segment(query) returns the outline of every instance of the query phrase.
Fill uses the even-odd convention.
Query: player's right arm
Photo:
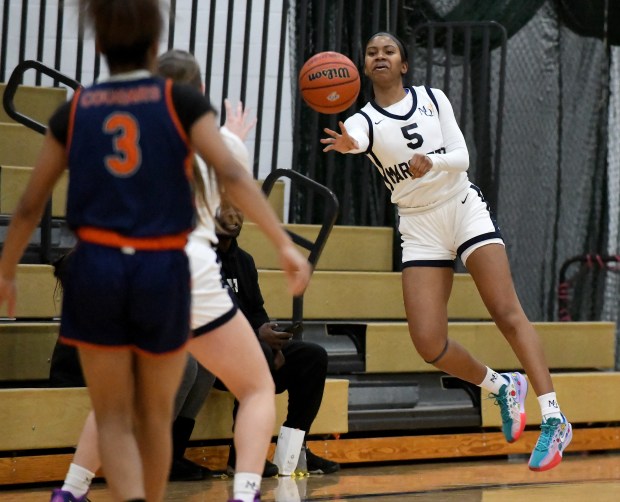
[[[339,122],[340,133],[325,127],[324,132],[330,137],[321,139],[320,142],[327,145],[322,151],[327,152],[334,150],[340,153],[361,153],[367,150],[369,143],[369,136],[368,123],[361,114],[357,113],[348,118],[345,122]]]

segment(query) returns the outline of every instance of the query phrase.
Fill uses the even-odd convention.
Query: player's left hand
[[[243,107],[243,102],[238,102],[236,107],[234,109],[233,107],[228,99],[224,100],[226,115],[226,120],[224,126],[243,141],[245,141],[249,132],[257,124],[257,118],[250,119],[249,114],[249,109]]]
[[[423,154],[415,153],[409,161],[409,171],[413,178],[420,178],[430,171],[433,165],[432,161],[428,156]]]

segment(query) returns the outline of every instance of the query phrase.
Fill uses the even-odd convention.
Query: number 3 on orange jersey
[[[114,175],[124,177],[130,176],[138,170],[141,164],[141,150],[139,145],[140,133],[139,125],[136,119],[132,114],[123,112],[115,112],[108,116],[104,122],[103,127],[103,132],[113,136],[113,144],[114,154],[105,157],[104,162],[108,170]]]

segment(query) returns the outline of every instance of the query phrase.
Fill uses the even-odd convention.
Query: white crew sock
[[[559,404],[557,400],[555,392],[551,392],[537,397],[541,410],[541,414],[545,422],[550,418],[557,418],[561,420],[562,417]]]
[[[509,382],[508,380],[498,373],[491,369],[487,367],[487,371],[486,375],[484,379],[478,386],[483,388],[488,391],[494,394],[499,394],[502,386]]]
[[[89,490],[90,486],[95,474],[87,469],[75,463],[71,463],[63,485],[62,490],[72,493],[74,497],[83,497]]]
[[[260,487],[262,478],[261,474],[251,473],[235,473],[234,478],[233,487],[234,499],[244,502],[254,502],[255,494],[260,491]]]

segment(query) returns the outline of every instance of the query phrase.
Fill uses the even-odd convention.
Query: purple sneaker
[[[71,492],[60,489],[54,489],[51,497],[50,502],[90,502],[86,496],[86,495],[78,497],[74,496]]]

